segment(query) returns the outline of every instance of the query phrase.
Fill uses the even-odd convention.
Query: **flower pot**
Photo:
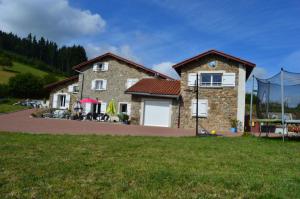
[[[232,133],[236,133],[237,132],[237,128],[230,128],[230,130]]]

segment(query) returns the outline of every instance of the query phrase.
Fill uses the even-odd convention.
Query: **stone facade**
[[[178,124],[179,118],[178,119],[179,113],[179,101],[180,99],[171,98],[153,97],[144,96],[136,95],[132,95],[132,100],[131,119],[131,123],[137,125],[143,125],[143,116],[144,100],[151,99],[161,99],[159,100],[165,99],[170,100],[172,101],[171,116],[171,120],[170,127],[173,128],[178,128]]]
[[[235,87],[217,87],[213,88],[205,87],[199,87],[199,99],[208,99],[208,116],[205,118],[199,118],[199,127],[202,127],[208,130],[228,131],[231,126],[231,119],[237,119],[237,108],[239,68],[239,64],[219,56],[213,55],[215,56],[208,56],[196,61],[189,63],[181,69],[181,94],[182,98],[181,111],[180,128],[195,128],[196,121],[195,123],[196,118],[192,116],[192,112],[191,108],[193,99],[196,99],[196,95],[193,87],[188,87],[188,74],[203,71],[221,71],[228,72],[236,74]],[[212,68],[207,64],[211,61],[216,61],[216,67]]]
[[[113,58],[107,57],[97,61],[102,62],[108,62],[108,71],[99,71],[97,72],[93,71],[93,64],[88,65],[80,70],[84,73],[79,75],[79,90],[78,97],[81,95],[82,90],[82,98],[91,98],[100,100],[107,103],[111,100],[114,99],[116,103],[117,107],[117,111],[119,112],[119,103],[122,102],[131,103],[131,94],[125,94],[127,79],[136,79],[149,78],[154,77],[146,73],[142,69],[138,69],[133,66]],[[107,80],[107,85],[106,90],[102,90],[100,91],[91,89],[93,79],[103,79]],[[82,86],[82,79],[83,81],[83,89]]]
[[[71,83],[67,83],[63,85],[61,85],[57,87],[52,90],[51,91],[49,98],[49,105],[51,109],[53,106],[53,95],[56,93],[66,93],[70,95],[70,100],[68,109],[72,111],[72,106],[78,99],[78,93],[70,92],[68,90],[68,86],[74,84],[79,84],[76,82],[69,82]]]

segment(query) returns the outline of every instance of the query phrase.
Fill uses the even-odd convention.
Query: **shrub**
[[[9,89],[8,85],[4,84],[0,84],[0,98],[8,97],[9,95]]]
[[[3,66],[9,66],[9,67],[13,65],[13,64],[10,58],[6,56],[4,57],[5,56],[0,56],[0,65]]]
[[[40,98],[44,96],[45,94],[43,87],[43,81],[41,78],[30,73],[26,73],[22,74],[18,74],[14,77],[10,78],[8,86],[9,86],[9,91],[12,96],[20,98]]]
[[[42,114],[49,113],[52,111],[52,110],[48,108],[44,108],[42,109],[36,109],[32,114],[31,112],[31,116],[38,118],[40,118],[44,115]]]

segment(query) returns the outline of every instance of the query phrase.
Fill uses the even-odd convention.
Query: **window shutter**
[[[195,86],[196,82],[196,73],[189,73],[188,76],[188,86]]]
[[[108,62],[104,62],[103,65],[102,71],[108,71],[108,67],[109,63]]]
[[[54,94],[53,97],[52,108],[57,108],[58,98],[58,94]]]
[[[198,100],[198,116],[201,117],[207,117],[208,115],[208,101],[206,100],[201,99],[203,100]],[[197,105],[196,102],[197,102],[194,98],[192,101],[192,116],[196,116],[196,109]]]
[[[92,80],[91,86],[91,90],[95,90],[95,86],[96,80]]]
[[[227,87],[234,87],[235,85],[235,73],[223,73],[222,80],[222,86]]]
[[[93,66],[93,71],[95,71],[95,72],[99,70],[98,63],[94,63]]]
[[[198,116],[201,117],[207,117],[208,115],[208,101],[206,100],[199,100],[198,103]]]
[[[107,80],[102,80],[103,82],[103,90],[106,90],[107,84]]]
[[[129,102],[127,105],[127,113],[130,117],[131,111],[131,104]]]
[[[68,92],[73,92],[74,91],[73,86],[74,85],[69,85],[68,88]]]
[[[68,109],[69,109],[70,99],[70,95],[68,94],[66,95],[65,108]]]
[[[107,103],[103,102],[101,104],[101,113],[106,113],[106,111]]]

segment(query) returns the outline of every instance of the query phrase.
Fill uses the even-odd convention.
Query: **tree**
[[[11,67],[13,64],[10,58],[6,56],[4,57],[5,56],[0,56],[0,66],[6,66]]]
[[[11,95],[18,98],[40,98],[44,96],[44,90],[43,85],[44,87],[43,81],[41,78],[30,73],[23,73],[25,74],[20,73],[22,74],[18,74],[14,77],[11,77],[8,84],[9,90]]]

